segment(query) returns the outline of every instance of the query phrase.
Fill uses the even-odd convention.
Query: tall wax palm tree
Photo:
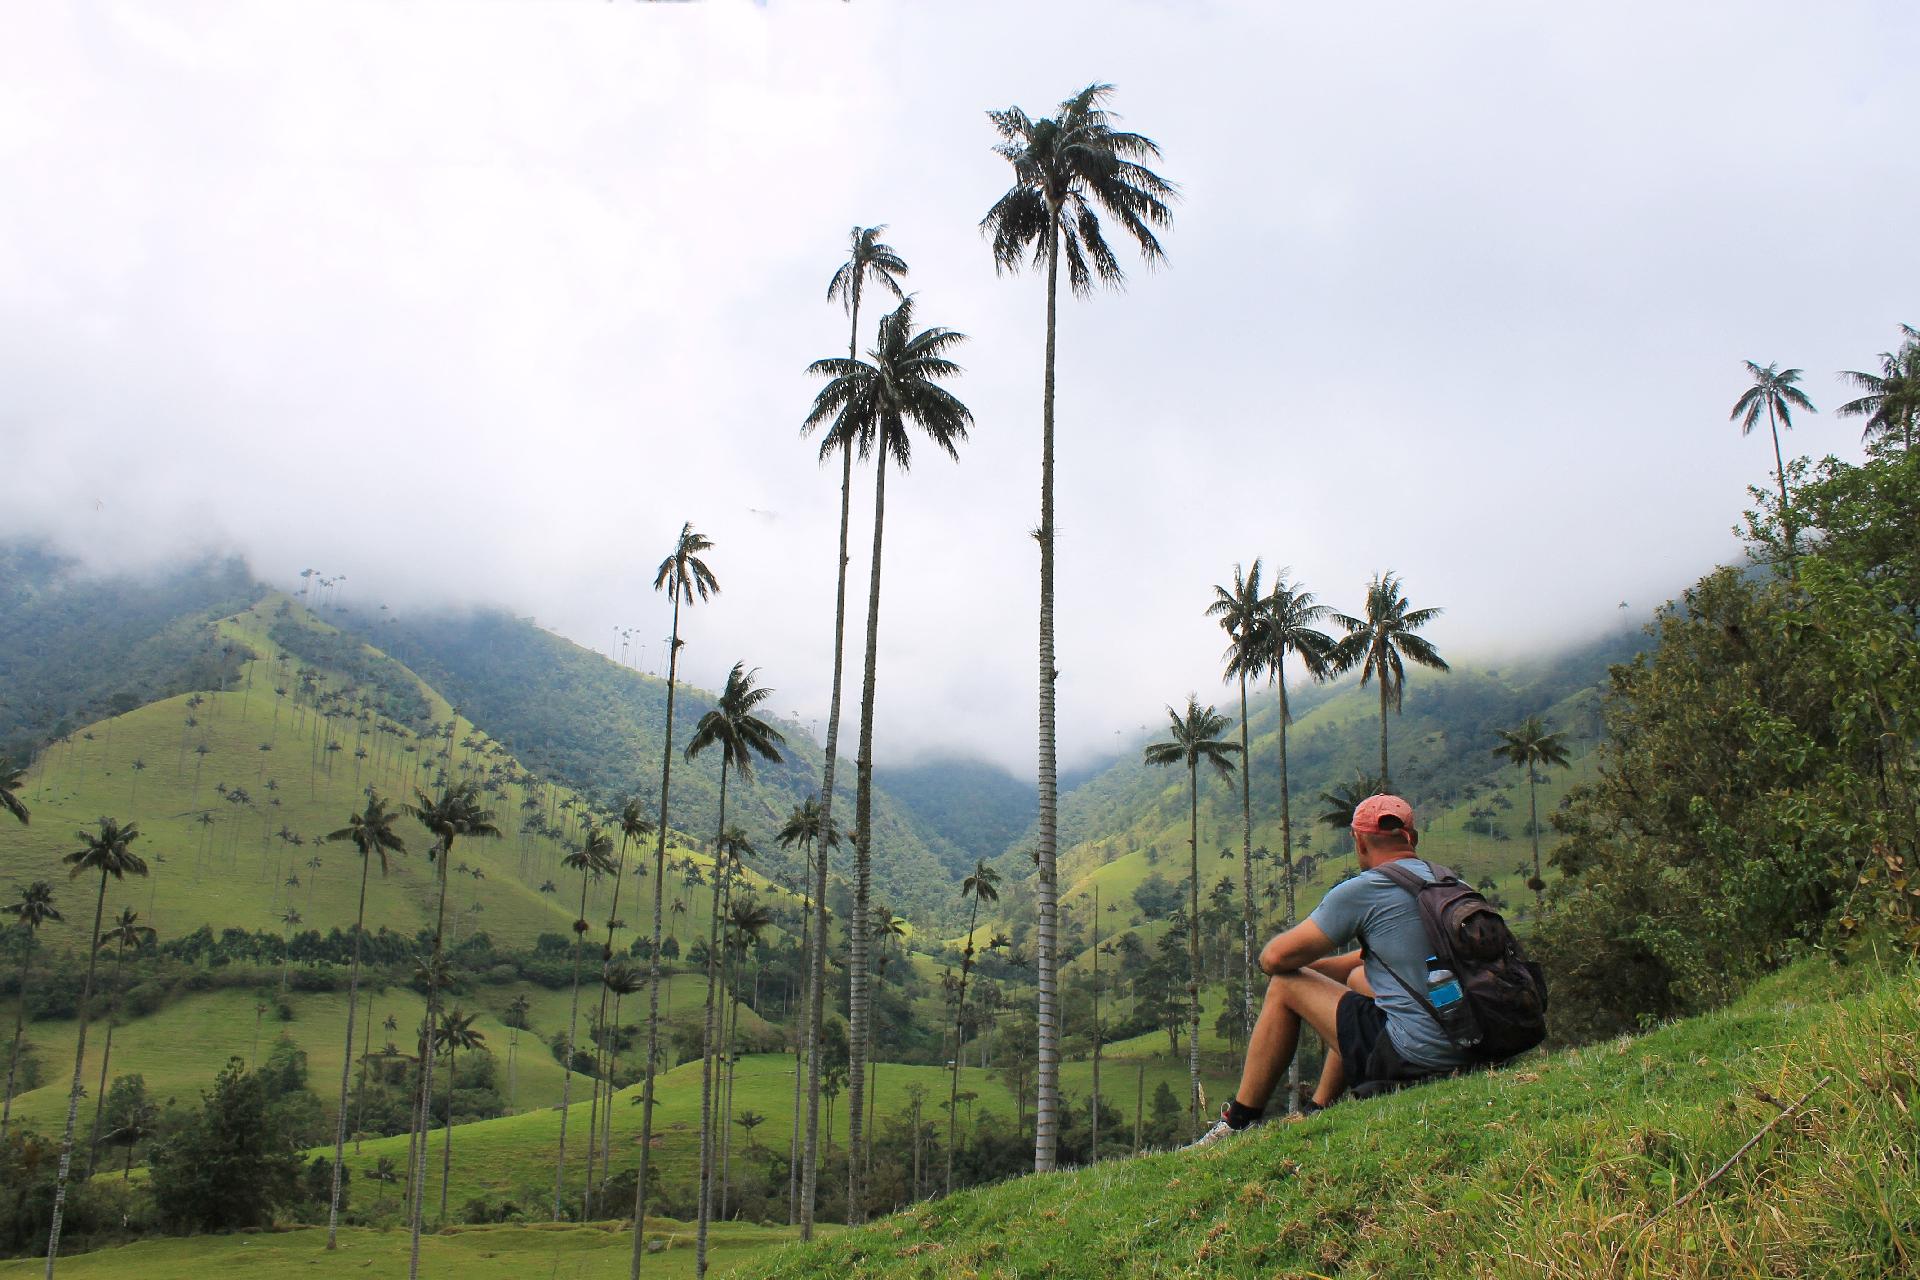
[[[633,1239],[630,1260],[630,1280],[638,1280],[644,1249],[644,1228],[659,1042],[660,949],[662,944],[666,846],[673,737],[673,711],[677,684],[678,626],[682,604],[689,608],[719,592],[719,583],[701,555],[714,547],[710,540],[694,531],[690,523],[683,524],[672,551],[658,566],[653,589],[667,591],[672,607],[672,626],[669,639],[668,684],[663,743],[659,817],[655,827],[656,842],[649,965],[649,1009],[638,1167],[635,1191]]]
[[[875,906],[872,911],[869,935],[874,939],[876,980],[882,982],[890,959],[888,948],[907,936],[908,923],[885,906]],[[869,1018],[867,1052],[869,1071],[867,1094],[867,1133],[877,1132],[878,1064],[875,1031],[877,1019]],[[872,1147],[870,1142],[866,1149],[866,1169],[863,1176],[870,1176]]]
[[[1544,767],[1568,767],[1570,763],[1568,751],[1561,732],[1548,732],[1539,715],[1530,715],[1516,728],[1495,730],[1502,742],[1491,750],[1497,757],[1526,770],[1529,787],[1530,817],[1534,871],[1529,886],[1535,893],[1537,907],[1543,900],[1544,883],[1541,868],[1537,794],[1539,771]]]
[[[726,801],[730,775],[738,775],[744,784],[752,781],[754,756],[776,763],[782,759],[779,749],[786,739],[757,712],[774,691],[755,685],[756,670],[745,669],[744,662],[735,663],[713,708],[701,717],[685,750],[689,762],[712,747],[720,751],[719,815],[715,841],[716,858],[712,928],[714,932],[708,951],[702,1086],[700,1195],[696,1242],[696,1273],[705,1276],[713,1183],[713,1064],[716,1047],[716,984],[718,980],[719,936],[731,851],[726,822]]]
[[[88,1153],[87,1176],[91,1177],[97,1167],[105,1105],[115,1019],[119,1001],[119,985],[125,954],[129,949],[138,951],[153,943],[157,935],[153,928],[139,923],[138,914],[130,908],[123,908],[110,929],[101,936],[99,946],[113,946],[115,955],[101,1067],[96,1092],[96,1105]]]
[[[342,1073],[336,1120],[336,1139],[331,1179],[327,1249],[337,1249],[337,1233],[348,1102],[353,1058],[353,1039],[359,977],[361,967],[367,885],[372,865],[377,858],[384,877],[389,867],[388,853],[404,854],[404,840],[393,828],[400,815],[387,808],[387,803],[377,795],[369,795],[365,809],[351,816],[348,825],[325,836],[326,841],[350,841],[362,857],[363,864],[354,929]]]
[[[64,1209],[82,1081],[87,1031],[104,914],[104,898],[109,878],[123,880],[127,875],[144,876],[149,872],[145,861],[130,848],[140,835],[136,825],[104,817],[97,820],[98,832],[78,831],[82,846],[62,858],[70,868],[70,878],[98,872],[100,879],[96,902],[96,911],[88,948],[88,963],[79,1005],[75,1061],[60,1156],[57,1169],[45,1272],[49,1280],[53,1277],[64,1216]]]
[[[1775,362],[1763,367],[1750,360],[1743,362],[1753,383],[1736,400],[1728,420],[1740,422],[1743,437],[1751,433],[1764,410],[1770,428],[1776,460],[1776,475],[1781,499],[1781,517],[1790,567],[1795,555],[1795,529],[1784,474],[1784,463],[1779,437],[1781,427],[1791,428],[1791,411],[1796,408],[1817,413],[1811,401],[1797,385],[1803,371],[1797,368],[1781,370]]]
[[[822,451],[823,462],[830,448],[841,451],[843,472],[838,547],[833,668],[821,791],[819,830],[831,832],[843,682],[851,476],[856,437],[828,435]],[[903,302],[904,297],[897,278],[908,273],[907,265],[892,248],[877,241],[883,227],[856,229],[851,233],[851,255],[831,280],[827,297],[844,299],[850,318],[848,361],[857,359],[859,302],[864,283],[869,278]],[[811,1240],[816,1193],[819,1143],[819,1041],[822,1030],[825,972],[825,947],[814,946],[808,978],[806,1047],[809,1069],[806,1134],[799,1219],[802,1239]],[[826,924],[826,862],[824,850],[816,870],[813,936],[824,939]]]
[[[21,890],[17,901],[4,905],[0,910],[13,917],[15,926],[23,932],[16,1003],[16,1024],[12,1042],[4,1103],[0,1103],[0,1146],[3,1146],[9,1124],[23,1034],[28,978],[28,967],[39,929],[46,923],[62,921],[63,917],[54,905],[52,885],[46,881],[34,881]]]
[[[802,1165],[810,1178],[817,1168],[819,1070],[817,1050],[822,1023],[820,1014],[824,993],[824,949],[818,943],[825,935],[825,891],[827,848],[838,844],[838,833],[832,829],[827,808],[816,794],[795,805],[775,837],[784,848],[799,845],[807,861],[807,876],[803,899],[802,950],[802,1033],[796,1040],[792,1138],[790,1144],[790,1224],[801,1224],[803,1238],[811,1238],[812,1187],[802,1192]],[[802,1157],[802,1078],[806,1078],[807,1150]]]
[[[1920,421],[1920,330],[1902,323],[1903,342],[1897,352],[1882,352],[1879,357],[1881,369],[1878,374],[1844,370],[1838,377],[1865,393],[1835,410],[1836,416],[1865,418],[1863,441],[1877,435],[1888,440],[1898,436],[1904,449],[1911,450],[1916,423]]]
[[[620,927],[619,910],[620,893],[625,874],[625,856],[629,842],[642,839],[653,830],[639,797],[629,797],[623,803],[616,820],[621,837],[612,872],[614,884],[601,960],[603,974],[613,959],[613,942],[616,929]],[[598,1070],[590,1079],[592,1094],[591,1116],[598,1116],[602,1076],[606,1078],[609,1107],[611,1102],[612,1075]],[[604,1027],[607,1016],[608,988],[603,981],[599,998],[598,1021]],[[591,1185],[593,1143],[589,1145],[588,1181]],[[595,1044],[596,1064],[601,1060],[602,1047]],[[590,1124],[590,1134],[598,1132],[597,1123]]]
[[[1309,677],[1317,681],[1329,680],[1338,670],[1338,643],[1321,629],[1334,613],[1301,584],[1289,581],[1287,567],[1276,572],[1271,591],[1265,601],[1266,617],[1259,630],[1266,649],[1263,666],[1278,695],[1278,739],[1282,857],[1287,926],[1297,922],[1297,876],[1293,851],[1288,741],[1291,713],[1286,668],[1289,657],[1298,656]],[[1299,1100],[1299,1054],[1294,1055],[1288,1066],[1287,1093],[1289,1111],[1296,1110]],[[1249,1007],[1246,1025],[1251,1027],[1253,1011]]]
[[[731,978],[723,978],[722,990],[732,989],[734,994],[722,1009],[723,1028],[730,1011],[733,1024],[723,1035],[725,1070],[724,1100],[718,1111],[722,1119],[735,1113],[734,1102],[738,1060],[738,1025],[741,1008],[740,989],[744,980],[740,972],[749,950],[773,920],[766,907],[749,898],[731,902],[727,912],[727,947],[724,959],[731,969]],[[721,1145],[720,1168],[720,1217],[726,1218],[730,1191],[730,1128],[722,1123],[717,1125]],[[731,842],[736,860],[751,847],[736,827],[740,840]]]
[[[1053,116],[1034,119],[1017,107],[987,113],[1002,141],[994,148],[1013,168],[1014,184],[983,217],[980,229],[990,237],[997,271],[1045,267],[1046,331],[1043,386],[1040,515],[1036,536],[1040,549],[1038,790],[1038,1091],[1035,1166],[1042,1173],[1054,1167],[1057,1145],[1058,1048],[1056,840],[1057,768],[1055,738],[1054,552],[1055,369],[1059,267],[1064,253],[1072,292],[1085,297],[1099,284],[1119,285],[1124,278],[1119,259],[1104,236],[1101,213],[1118,223],[1150,267],[1165,258],[1154,228],[1170,225],[1175,187],[1143,164],[1161,154],[1150,137],[1118,130],[1107,106],[1114,87],[1096,82],[1061,103]]]
[[[903,473],[911,467],[913,424],[951,458],[957,459],[957,443],[965,439],[973,416],[941,383],[961,373],[949,355],[966,336],[937,326],[914,333],[914,300],[910,297],[882,319],[870,361],[834,358],[814,362],[809,371],[832,380],[820,391],[805,423],[805,431],[827,424],[822,456],[840,448],[875,456],[875,501],[859,748],[856,762],[855,867],[854,909],[849,921],[849,1222],[864,1221],[861,1106],[864,1098],[869,991],[867,925],[871,903],[872,745],[885,504],[885,478],[890,457]]]
[[[1261,585],[1262,563],[1257,556],[1248,572],[1236,563],[1231,587],[1216,584],[1214,598],[1205,612],[1216,619],[1230,640],[1224,655],[1224,680],[1237,680],[1240,705],[1240,747],[1243,760],[1250,760],[1247,695],[1247,681],[1266,672],[1272,651],[1267,635],[1270,615]],[[1254,903],[1250,781],[1251,767],[1241,769],[1242,840],[1243,1025],[1251,1026],[1253,1018],[1252,982],[1254,947],[1253,941]]]
[[[1232,723],[1210,706],[1203,708],[1191,694],[1184,715],[1168,706],[1170,739],[1146,745],[1143,755],[1146,763],[1157,765],[1183,764],[1188,768],[1190,785],[1190,873],[1187,933],[1190,972],[1188,977],[1190,1097],[1191,1118],[1196,1129],[1200,1121],[1199,1030],[1199,990],[1201,977],[1197,809],[1198,767],[1203,761],[1222,777],[1232,778],[1234,767],[1231,757],[1240,753],[1240,745],[1220,738]]]
[[[456,840],[461,837],[498,837],[501,833],[493,821],[493,813],[482,806],[477,789],[471,782],[450,782],[437,800],[420,793],[407,811],[436,838],[427,855],[435,863],[438,886],[436,919],[427,982],[427,1001],[421,1057],[417,1163],[413,1171],[409,1280],[417,1280],[420,1237],[426,1179],[426,1166],[437,1027],[440,1010],[438,1000],[446,968],[444,960],[445,912],[449,869]]]
[[[560,1130],[553,1207],[553,1221],[560,1222],[564,1196],[564,1175],[566,1159],[566,1132],[570,1109],[571,1078],[573,1074],[578,1017],[581,953],[590,925],[586,918],[587,898],[592,879],[613,870],[614,845],[610,835],[595,827],[588,827],[580,847],[563,857],[563,866],[581,875],[581,894],[579,914],[572,926],[575,936],[571,986],[572,990],[563,1077],[563,1089],[560,1107]],[[583,1200],[583,1218],[588,1200]],[[590,1198],[590,1188],[585,1194]]]
[[[1398,714],[1403,704],[1406,660],[1440,671],[1451,670],[1426,639],[1414,634],[1442,613],[1441,608],[1410,609],[1399,578],[1390,571],[1374,576],[1368,587],[1364,619],[1337,614],[1332,618],[1347,631],[1336,649],[1337,664],[1343,669],[1359,666],[1362,686],[1377,680],[1380,706],[1380,783],[1383,790],[1391,786],[1388,752],[1387,721],[1389,706]]]
[[[287,990],[291,948],[290,943],[292,929],[304,921],[299,909],[289,906],[282,911],[279,918],[283,926],[283,951],[282,974],[280,982],[280,988],[283,993]]]
[[[613,995],[612,1034],[608,1036],[607,1077],[607,1104],[603,1111],[601,1145],[603,1170],[610,1168],[611,1144],[613,1082],[617,1074],[621,1032],[620,1006],[624,997],[635,994],[644,988],[645,983],[640,971],[623,960],[617,959],[607,965],[602,974],[602,984]]]
[[[451,1153],[454,1123],[453,1116],[457,1075],[457,1052],[464,1050],[470,1052],[484,1048],[486,1037],[474,1024],[479,1015],[465,1013],[457,1005],[442,1015],[438,1036],[448,1058],[447,1112],[443,1134],[443,1151],[438,1218],[440,1225],[445,1225],[451,1170]]]
[[[504,1020],[510,1031],[508,1055],[509,1095],[509,1114],[515,1113],[517,1087],[517,1046],[520,1031],[527,1026],[530,1003],[525,994],[519,994],[509,1003]]]
[[[1291,712],[1285,665],[1290,656],[1298,656],[1311,679],[1327,680],[1338,672],[1338,643],[1320,628],[1335,615],[1301,584],[1288,581],[1285,567],[1275,575],[1272,589],[1266,600],[1267,617],[1262,631],[1267,648],[1265,671],[1279,692],[1279,753],[1282,839],[1287,919],[1289,926],[1296,920],[1296,882],[1292,844],[1288,739]]]
[[[946,1164],[946,1194],[951,1195],[953,1190],[953,1158],[956,1134],[959,1081],[963,1058],[962,1040],[965,1021],[966,989],[975,954],[973,942],[979,906],[982,901],[997,902],[1000,874],[983,860],[977,860],[972,873],[962,880],[961,890],[963,899],[971,899],[967,937],[963,953],[954,1027],[954,1054],[951,1073],[948,1138]]]

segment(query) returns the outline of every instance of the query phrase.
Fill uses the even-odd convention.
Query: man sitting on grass
[[[1424,983],[1433,948],[1414,896],[1375,868],[1399,860],[1426,879],[1435,873],[1415,855],[1418,838],[1411,806],[1398,796],[1376,794],[1357,806],[1351,823],[1361,874],[1334,887],[1305,921],[1269,940],[1260,954],[1260,968],[1272,977],[1250,1039],[1241,1082],[1217,1123],[1191,1146],[1208,1146],[1259,1121],[1298,1046],[1303,1021],[1314,1028],[1328,1048],[1320,1081],[1301,1113],[1310,1114],[1330,1105],[1349,1087],[1372,1081],[1401,1082],[1454,1071],[1469,1061],[1400,979]],[[1365,949],[1334,954],[1357,939]]]

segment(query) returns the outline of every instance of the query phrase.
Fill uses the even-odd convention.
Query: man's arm
[[[1261,951],[1259,961],[1261,970],[1271,976],[1302,969],[1335,952],[1335,943],[1317,923],[1309,918],[1271,939]]]

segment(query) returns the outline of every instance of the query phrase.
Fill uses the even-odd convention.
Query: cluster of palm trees
[[[1287,683],[1287,662],[1296,656],[1310,679],[1324,681],[1358,669],[1362,686],[1377,683],[1379,700],[1380,789],[1389,789],[1388,713],[1402,709],[1407,662],[1443,671],[1449,666],[1419,631],[1440,614],[1439,608],[1411,608],[1398,575],[1384,571],[1369,582],[1362,616],[1348,616],[1318,602],[1315,595],[1281,569],[1268,588],[1260,558],[1248,569],[1236,564],[1230,584],[1217,585],[1207,611],[1228,634],[1223,678],[1237,683],[1240,701],[1239,742],[1224,737],[1234,722],[1191,694],[1183,711],[1168,707],[1169,736],[1144,747],[1144,761],[1160,766],[1183,765],[1189,774],[1188,1003],[1189,1108],[1195,1125],[1200,1121],[1199,1024],[1201,983],[1198,818],[1198,781],[1202,764],[1224,779],[1235,773],[1235,759],[1248,760],[1248,682],[1266,678],[1277,691],[1281,850],[1288,922],[1296,918],[1297,903],[1287,738],[1291,712]],[[1242,1019],[1249,1026],[1253,1018],[1254,916],[1251,767],[1240,769],[1242,816]],[[1331,625],[1344,631],[1338,638],[1323,629]]]

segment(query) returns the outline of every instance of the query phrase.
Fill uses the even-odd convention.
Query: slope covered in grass
[[[360,864],[351,845],[322,843],[364,804],[369,785],[396,804],[436,789],[439,774],[476,784],[502,836],[458,842],[449,889],[448,930],[452,942],[482,929],[501,944],[526,948],[542,933],[567,934],[580,905],[578,880],[559,861],[578,841],[589,807],[576,791],[535,776],[404,666],[339,634],[280,596],[215,623],[222,642],[247,658],[229,690],[171,697],[77,730],[36,759],[26,778],[32,824],[0,835],[0,881],[54,880],[66,919],[43,929],[41,943],[57,951],[83,951],[91,914],[81,908],[86,886],[67,884],[60,857],[78,845],[74,832],[104,813],[137,823],[151,875],[109,885],[108,908],[132,906],[168,940],[203,926],[281,932],[288,909],[300,912],[299,930],[348,929],[355,914]],[[432,924],[436,890],[425,829],[403,818],[407,850],[369,884],[366,926],[411,935]],[[672,877],[667,893],[688,908],[672,922],[684,946],[707,931],[709,894]],[[651,922],[633,903],[652,889],[644,876],[628,874],[616,946],[625,947]],[[604,921],[613,896],[611,880],[593,885],[586,917]],[[354,668],[317,666],[275,641],[275,635]],[[668,849],[671,862],[711,865],[708,856],[676,846]],[[638,871],[640,850],[628,849],[628,872]],[[783,894],[750,873],[764,891]]]
[[[474,1196],[513,1200],[535,1215],[550,1209],[559,1136],[558,1107],[547,1107],[517,1115],[455,1126],[453,1173],[447,1196],[453,1214]],[[733,1115],[754,1111],[766,1119],[753,1133],[753,1148],[736,1123],[732,1137],[732,1158],[742,1180],[788,1150],[793,1104],[793,1058],[786,1055],[744,1055],[737,1070]],[[654,1119],[654,1157],[669,1190],[689,1195],[697,1172],[701,1068],[697,1058],[661,1075]],[[924,1113],[944,1134],[945,1118],[940,1108],[949,1095],[950,1075],[942,1067],[881,1063],[874,1078],[874,1108],[882,1124],[908,1116],[914,1086],[924,1092]],[[1109,1059],[1103,1063],[1102,1103],[1120,1111],[1130,1125],[1142,1081],[1148,1096],[1163,1082],[1184,1099],[1187,1077],[1184,1062],[1166,1058],[1151,1060]],[[962,1134],[976,1128],[1011,1128],[1017,1115],[1013,1098],[999,1074],[972,1069],[963,1072],[960,1123]],[[641,1091],[637,1084],[617,1092],[613,1106],[613,1169],[616,1174],[637,1165],[641,1108],[633,1103]],[[579,1211],[590,1104],[583,1099],[570,1108],[568,1133],[569,1205]],[[347,1159],[359,1186],[383,1156],[403,1165],[409,1139],[403,1135],[369,1141]],[[832,1151],[844,1152],[847,1099],[822,1101],[822,1143],[825,1150],[831,1118]],[[1082,1107],[1091,1090],[1091,1063],[1064,1063],[1061,1088]],[[435,1131],[429,1165],[427,1204],[438,1205],[441,1134]],[[1225,1079],[1208,1077],[1209,1093],[1225,1087]],[[584,1089],[577,1080],[575,1098],[584,1099]]]
[[[1542,1277],[1893,1276],[1920,1270],[1920,972],[1801,965],[1770,980],[1731,1008],[1655,1031],[1531,1061],[1520,1069],[1440,1083],[1364,1104],[1344,1104],[1304,1123],[1270,1125],[1205,1152],[1155,1155],[968,1192],[810,1246],[791,1246],[757,1259],[740,1274],[766,1278],[1131,1277],[1538,1276]],[[1774,1126],[1718,1180],[1687,1198],[1748,1139],[1805,1094],[1806,1106]]]
[[[210,1274],[241,1274],[261,1280],[405,1275],[410,1240],[406,1230],[341,1229],[338,1251],[326,1251],[324,1228],[306,1228],[288,1231],[156,1239],[61,1258],[58,1274],[83,1280],[202,1280]],[[468,1226],[422,1237],[421,1273],[436,1276],[458,1275],[464,1280],[517,1280],[534,1275],[570,1280],[624,1280],[629,1271],[631,1234],[613,1226]],[[726,1274],[791,1235],[791,1231],[723,1221],[711,1229],[709,1274]],[[665,1247],[647,1256],[643,1275],[672,1280],[695,1275],[692,1227],[671,1220],[648,1218],[648,1235]],[[43,1272],[43,1258],[0,1261],[0,1278],[36,1276]]]

